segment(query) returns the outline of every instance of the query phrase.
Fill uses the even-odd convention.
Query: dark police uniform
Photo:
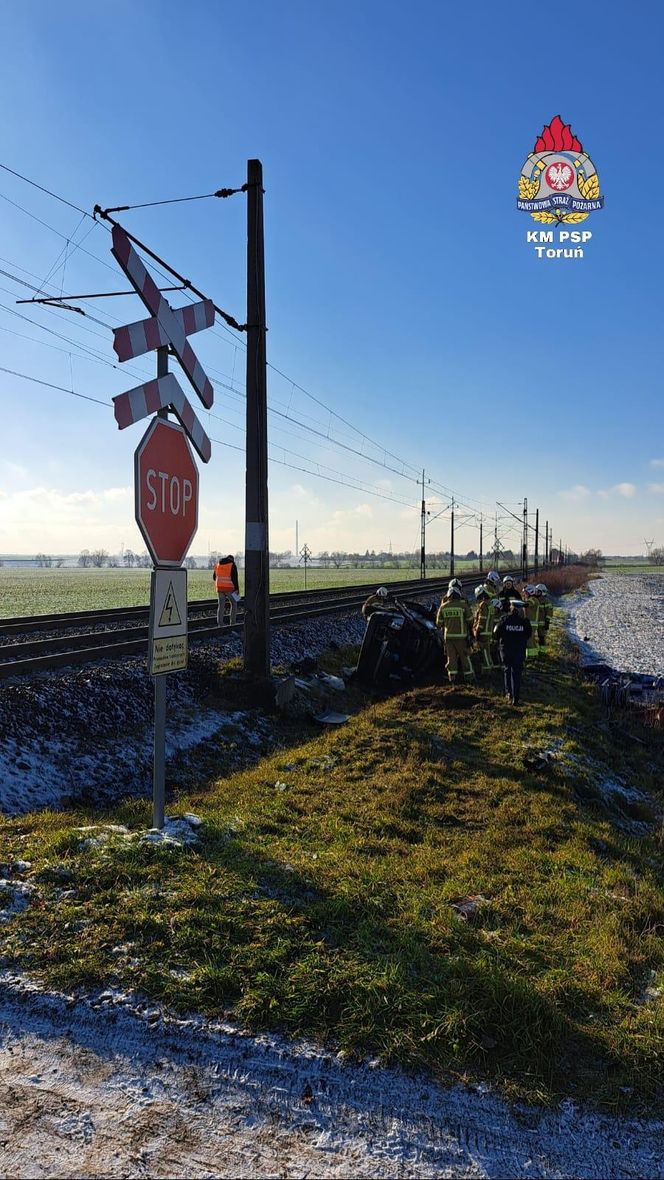
[[[505,691],[513,704],[519,704],[522,670],[528,642],[531,636],[532,629],[529,621],[520,610],[516,610],[503,617],[494,629],[494,638],[498,642],[499,652],[504,674]]]

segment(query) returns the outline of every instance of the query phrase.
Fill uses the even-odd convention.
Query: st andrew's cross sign
[[[150,320],[138,322],[116,330],[114,346],[119,359],[128,359],[151,349],[170,345],[178,358],[189,381],[205,407],[209,409],[214,401],[213,387],[187,339],[187,335],[214,323],[214,309],[209,300],[177,311],[171,308],[147,270],[123,229],[115,224],[112,233],[113,243],[112,252],[125,274],[152,315]],[[208,463],[211,453],[210,441],[174,374],[168,373],[113,398],[115,418],[121,430],[161,409],[172,408],[202,460]]]

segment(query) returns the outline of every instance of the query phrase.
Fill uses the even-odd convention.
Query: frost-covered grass
[[[204,818],[200,845],[181,849],[110,838],[99,846],[84,843],[73,829],[96,821],[88,814],[42,813],[2,824],[3,858],[30,860],[36,900],[2,929],[5,961],[61,987],[102,984],[136,989],[179,1009],[232,1014],[247,1025],[328,1039],[344,1049],[444,1075],[491,1077],[508,1093],[546,1100],[564,1093],[628,1108],[660,1099],[664,1067],[664,856],[654,805],[628,799],[622,812],[619,791],[604,791],[607,782],[657,792],[656,748],[627,741],[604,726],[597,697],[580,680],[558,627],[552,649],[526,680],[523,710],[511,710],[496,687],[421,687],[359,708],[345,727],[331,734],[282,722],[282,748],[248,771],[226,774],[220,743],[217,778],[199,782],[176,806]],[[95,819],[144,829],[150,823],[146,804],[133,802]],[[557,757],[544,772],[526,769],[525,746],[553,748]]]

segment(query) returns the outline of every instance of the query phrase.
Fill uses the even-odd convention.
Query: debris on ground
[[[557,755],[552,749],[537,749],[533,747],[526,747],[523,759],[525,767],[532,770],[541,771],[549,768],[556,759]]]
[[[346,723],[349,719],[349,714],[342,713],[334,711],[328,711],[326,712],[315,716],[315,720],[321,724],[326,725],[341,725]]]
[[[489,899],[480,894],[476,895],[471,895],[461,900],[455,901],[451,901],[450,904],[460,918],[466,921],[472,921],[476,919],[481,909],[485,908],[491,904]]]

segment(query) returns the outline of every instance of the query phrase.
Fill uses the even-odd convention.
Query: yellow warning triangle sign
[[[181,624],[181,618],[177,603],[172,581],[170,581],[168,590],[160,618],[158,626],[163,627]]]

